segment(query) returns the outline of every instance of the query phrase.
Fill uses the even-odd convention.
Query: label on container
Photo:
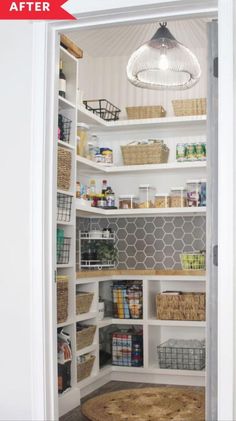
[[[185,144],[181,143],[182,144],[177,144],[176,147],[176,160],[179,161],[183,161],[185,158]]]

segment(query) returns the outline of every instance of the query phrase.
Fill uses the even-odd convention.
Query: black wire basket
[[[71,238],[67,237],[63,237],[65,238],[57,238],[57,264],[68,264],[69,262],[70,256],[70,252]]]
[[[70,139],[71,127],[72,121],[66,117],[61,114],[59,114],[58,117],[58,139],[66,143],[70,143]]]
[[[57,222],[70,222],[71,218],[72,202],[72,196],[69,196],[62,193],[57,193]]]
[[[83,102],[87,110],[88,110],[99,116],[101,118],[107,121],[112,121],[119,120],[119,113],[122,111],[117,107],[112,104],[112,103],[105,99],[99,99],[95,100],[84,100]]]

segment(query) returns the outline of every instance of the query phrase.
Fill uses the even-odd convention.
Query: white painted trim
[[[233,41],[232,37],[233,31],[233,0],[219,0],[219,42],[220,64],[219,93],[220,102],[219,117],[219,240],[219,356],[219,390],[218,399],[219,421],[233,421],[233,374],[234,370],[233,347],[233,294],[234,290],[233,283],[234,279],[233,268],[233,229],[234,224],[233,203],[233,176],[234,167],[233,156],[229,154],[233,149],[233,82]],[[39,349],[33,344],[32,350],[38,351],[33,356],[33,381],[37,381],[40,395],[34,385],[32,392],[32,402],[38,402],[33,408],[35,413],[42,414],[41,420],[51,418],[45,418],[46,405],[43,401],[45,397],[42,390],[43,380],[44,366],[42,358],[44,351],[43,342],[48,333],[42,324],[44,296],[39,284],[43,258],[41,248],[36,244],[37,240],[43,241],[41,229],[43,223],[41,202],[42,198],[43,174],[44,169],[40,167],[42,163],[42,139],[39,135],[34,140],[35,149],[32,154],[32,188],[34,192],[32,210],[37,209],[37,213],[32,220],[33,245],[32,256],[37,273],[33,280],[32,297],[38,311],[33,307],[33,313],[32,326],[38,334]],[[96,13],[80,15],[80,21],[73,23],[56,23],[44,24],[54,27],[54,31],[64,28],[71,28],[101,25],[122,22],[150,20],[156,17],[167,17],[167,13],[155,13],[153,8],[148,10],[132,8],[126,13],[119,14],[115,11],[103,13],[96,17]],[[34,76],[34,86],[39,95],[37,102],[38,111],[42,111],[45,99],[43,94],[44,81],[39,69]],[[46,68],[46,56],[36,49],[34,61],[38,63],[40,69]],[[212,2],[205,2],[205,9],[201,2],[201,15],[211,7]],[[173,11],[172,16],[186,16],[178,3],[179,13]],[[35,36],[40,38],[41,26],[35,23]],[[45,56],[38,60],[38,54]],[[183,6],[190,2],[182,1]],[[39,360],[37,357],[42,350]],[[40,127],[41,134],[44,127]],[[227,200],[220,199],[227,196]],[[155,7],[159,7],[157,1]]]
[[[52,133],[53,129],[52,122],[49,115],[49,109],[53,114],[54,106],[47,96],[48,86],[50,86],[48,71],[49,60],[53,60],[55,48],[50,52],[50,28],[46,22],[36,22],[33,27],[32,96],[32,114],[34,118],[32,122],[31,176],[31,209],[32,213],[31,226],[31,255],[32,259],[31,284],[31,403],[32,420],[57,420],[57,400],[54,399],[57,393],[56,376],[57,364],[55,357],[57,351],[56,344],[56,319],[54,273],[55,263],[53,238],[55,231],[53,226],[54,202],[52,192],[56,188],[55,181],[55,171],[53,139]],[[55,45],[55,39],[52,44]]]
[[[218,232],[219,254],[218,281],[218,421],[234,421],[233,409],[234,405],[233,401],[234,381],[234,327],[233,323],[234,303],[234,280],[235,276],[234,271],[234,234],[233,227],[235,226],[234,203],[234,152],[234,98],[235,96],[233,78],[233,60],[235,47],[233,41],[234,23],[233,18],[234,0],[219,0],[219,114],[219,143],[218,192]],[[222,197],[227,197],[227,200],[222,200]]]
[[[43,208],[44,198],[44,188],[43,190],[45,168],[44,163],[44,125],[45,83],[45,75],[46,57],[45,53],[46,41],[46,24],[42,23],[33,26],[33,55],[32,72],[33,76],[32,85],[32,113],[35,117],[32,122],[32,138],[31,161],[31,210],[32,214],[31,221],[31,252],[32,256],[31,281],[31,370],[32,377],[31,378],[32,391],[31,395],[32,409],[32,419],[37,420],[44,420],[46,415],[46,407],[45,384],[47,377],[45,369],[45,294],[44,284],[45,282],[44,271],[44,240],[43,236],[44,218]]]

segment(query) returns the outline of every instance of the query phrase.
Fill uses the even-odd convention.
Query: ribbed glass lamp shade
[[[132,54],[128,62],[127,69],[127,76],[129,81],[135,86],[148,89],[186,89],[191,87],[199,81],[201,74],[201,69],[198,61],[195,55],[186,47],[175,39],[166,27],[166,23],[162,23],[157,31],[151,40],[145,43]]]

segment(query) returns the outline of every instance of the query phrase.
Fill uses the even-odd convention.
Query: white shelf
[[[74,323],[74,318],[70,318],[64,322],[60,323],[57,324],[57,328],[59,328],[71,325]]]
[[[98,346],[97,344],[93,344],[93,345],[86,347],[78,351],[76,351],[76,356],[78,356],[91,352],[95,352]]]
[[[166,375],[185,376],[192,376],[205,377],[205,370],[189,370],[171,369],[161,369],[154,365],[150,366],[149,367],[149,368],[145,370],[148,373],[159,374]]]
[[[75,197],[75,192],[69,191],[58,189],[57,188],[57,193],[59,193],[70,196]]]
[[[69,143],[59,140],[57,140],[58,145],[68,149],[73,150],[75,149],[75,147]]]
[[[175,116],[170,117],[158,118],[145,119],[129,120],[122,120],[112,121],[108,122],[102,119],[98,116],[89,111],[82,105],[78,105],[77,108],[78,122],[86,123],[92,126],[96,126],[97,129],[104,129],[113,131],[145,128],[149,127],[153,128],[160,127],[174,127],[178,128],[185,127],[188,125],[192,126],[201,125],[205,128],[207,119],[206,115],[196,116],[175,117]]]
[[[77,155],[76,161],[79,169],[87,171],[89,170],[93,172],[110,173],[112,174],[117,173],[147,172],[152,171],[150,172],[157,171],[167,171],[186,170],[190,170],[198,168],[201,169],[206,168],[207,162],[205,161],[181,162],[173,162],[162,164],[156,164],[138,165],[108,166],[94,162],[90,160]]]
[[[140,325],[144,324],[143,319],[122,319],[105,317],[103,320],[98,321],[98,327],[101,328],[111,325]]]
[[[59,111],[64,109],[68,110],[69,109],[75,109],[75,104],[68,100],[60,96],[58,96],[59,106]]]
[[[76,209],[79,216],[91,217],[102,216],[124,217],[141,216],[143,217],[148,216],[157,216],[161,215],[166,216],[187,216],[202,215],[206,214],[206,207],[196,207],[174,208],[160,208],[138,209],[126,209],[108,210],[82,205],[80,203],[77,198],[76,203]]]
[[[80,315],[76,315],[76,322],[78,322],[93,319],[91,318],[96,318],[97,316],[97,312],[87,312],[89,313],[84,313]]]
[[[73,268],[74,266],[74,264],[70,263],[66,264],[58,264],[56,265],[57,269],[69,268]]]
[[[57,225],[62,226],[74,226],[74,223],[70,221],[71,222],[67,222],[57,221]]]
[[[103,319],[98,321],[98,328],[102,328],[107,326],[112,325],[113,321],[112,320],[114,319],[107,317],[106,317]]]
[[[149,319],[148,322],[149,325],[160,326],[164,326],[183,327],[200,327],[205,328],[206,326],[206,322],[204,321],[197,321],[173,320],[165,320]]]
[[[72,55],[67,49],[61,46],[60,47],[60,53],[61,57],[67,57],[68,60],[71,60],[76,63],[75,64],[77,63],[77,58]]]

